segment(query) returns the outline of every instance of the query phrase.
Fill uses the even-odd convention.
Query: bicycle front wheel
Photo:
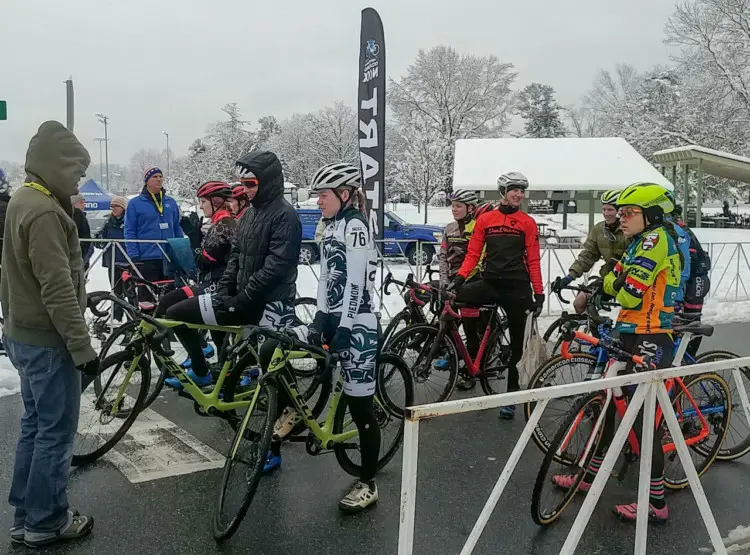
[[[405,308],[393,317],[383,333],[380,344],[384,346],[382,350],[387,350],[389,341],[398,333],[410,325],[412,322],[411,314],[408,308]]]
[[[732,404],[732,412],[726,437],[719,451],[717,459],[727,461],[735,460],[742,457],[750,451],[750,415],[747,414],[743,405],[743,397],[740,387],[744,389],[744,397],[750,397],[750,367],[738,367],[715,372],[723,377],[729,386]],[[702,363],[741,358],[737,354],[727,351],[717,351],[702,352],[696,359],[696,363]],[[738,377],[734,372],[735,369],[739,371]]]
[[[79,466],[91,463],[105,454],[116,445],[129,429],[143,408],[148,388],[150,370],[144,358],[140,358],[138,364],[134,366],[134,357],[127,350],[112,355],[102,360],[100,367],[101,384],[98,391],[90,385],[82,392],[78,427],[74,442],[73,466]]]
[[[259,382],[247,411],[239,424],[233,441],[226,457],[214,520],[214,536],[217,541],[222,541],[231,537],[237,530],[249,508],[258,486],[267,454],[271,441],[278,400],[278,384],[272,376],[266,376]]]
[[[544,526],[551,524],[559,517],[575,496],[601,440],[604,428],[603,421],[594,437],[598,419],[607,417],[603,414],[605,398],[601,393],[596,392],[579,399],[562,423],[550,444],[537,476],[532,494],[531,507],[532,518],[537,525]]]
[[[392,354],[381,353],[378,357],[376,369],[376,392],[373,399],[373,412],[380,431],[380,446],[376,470],[381,470],[395,455],[403,439],[405,409],[413,404],[414,395],[411,375],[406,365],[401,358]],[[344,444],[335,444],[334,449],[337,460],[344,471],[353,476],[360,477],[362,467],[359,435],[354,437],[351,443]],[[341,434],[356,427],[348,412],[347,397],[342,395],[334,415],[333,434]]]
[[[731,395],[728,386],[723,378],[716,374],[703,374],[684,381],[685,389],[680,388],[675,395],[672,403],[683,435],[689,447],[689,452],[699,478],[707,470],[716,458],[725,438],[731,416]],[[662,417],[661,427],[663,431],[662,444],[665,451],[664,478],[666,487],[672,489],[681,489],[689,485],[682,463],[674,447],[668,447],[672,442],[666,423]],[[705,434],[701,440],[696,439]],[[706,421],[705,428],[702,420]]]

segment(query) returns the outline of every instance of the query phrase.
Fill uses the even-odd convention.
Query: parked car
[[[385,239],[383,252],[384,256],[405,256],[412,265],[428,265],[436,252],[436,244],[441,240],[442,228],[438,226],[411,224],[407,223],[393,212],[386,211],[384,217],[384,233]],[[297,212],[301,220],[303,241],[314,241],[315,231],[321,216],[321,210],[310,208],[298,208]],[[300,255],[300,263],[309,264],[316,262],[319,258],[319,250],[317,244],[310,242],[303,242]],[[418,249],[417,245],[421,245],[421,249]]]

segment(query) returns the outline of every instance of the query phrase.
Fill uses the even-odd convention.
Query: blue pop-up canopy
[[[85,209],[92,211],[104,211],[110,209],[110,201],[113,195],[110,195],[101,189],[95,181],[91,179],[78,189],[85,198]]]

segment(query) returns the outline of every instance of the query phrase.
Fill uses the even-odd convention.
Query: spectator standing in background
[[[125,214],[128,203],[127,199],[118,195],[110,200],[111,213],[107,221],[97,234],[95,238],[105,240],[96,244],[98,248],[104,249],[102,257],[102,265],[107,268],[112,290],[116,296],[124,297],[124,284],[121,278],[121,271],[127,267],[127,260],[123,252],[125,244],[107,243],[106,240],[124,240],[124,232]],[[114,310],[114,320],[121,320],[124,311],[119,305],[115,305]],[[113,260],[114,253],[114,273],[110,270]]]
[[[163,179],[162,171],[153,165],[144,172],[144,186],[140,194],[129,201],[125,218],[124,235],[126,240],[153,241],[180,237],[184,236],[180,223],[180,212],[176,201],[166,193],[162,185]],[[127,242],[127,254],[137,266],[144,278],[149,281],[158,281],[164,279],[163,252],[166,244]],[[150,295],[145,288],[141,288],[142,300],[150,300]]]
[[[88,271],[90,260],[94,249],[93,245],[90,241],[91,237],[90,227],[85,212],[85,200],[84,196],[80,194],[71,196],[71,203],[73,207],[73,219],[76,225],[78,232],[79,240],[90,240],[88,241],[81,241],[82,258],[84,263],[84,271]]]

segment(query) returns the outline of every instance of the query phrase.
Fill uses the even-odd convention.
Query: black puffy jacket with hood
[[[301,224],[295,209],[284,198],[284,181],[281,163],[274,153],[266,151],[254,151],[242,157],[241,163],[255,175],[259,182],[257,192],[238,224],[234,242],[227,266],[218,288],[217,297],[229,297],[244,291],[251,303],[265,303],[296,297],[297,267],[302,238]]]

